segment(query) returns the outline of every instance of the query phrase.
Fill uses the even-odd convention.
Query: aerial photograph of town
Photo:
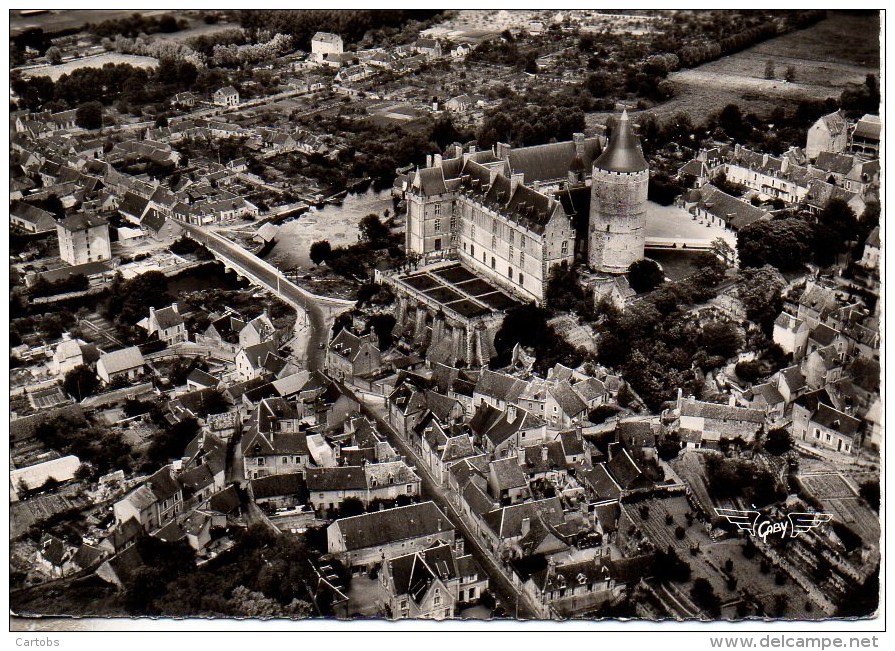
[[[167,619],[266,625],[406,626],[416,619],[453,630],[502,625],[591,626],[629,621],[674,626],[788,623],[882,627],[883,340],[881,34],[885,16],[880,10],[364,9],[171,9],[9,10],[10,627],[27,646],[56,646],[45,631],[157,627]]]

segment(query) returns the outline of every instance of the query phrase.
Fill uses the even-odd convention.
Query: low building
[[[326,366],[332,377],[339,381],[369,374],[381,369],[381,356],[380,351],[376,344],[377,340],[374,334],[358,336],[343,328],[333,339],[327,347]]]
[[[773,341],[781,347],[785,353],[792,354],[795,361],[802,358],[806,351],[809,329],[805,321],[783,311],[775,321],[773,329]]]
[[[304,477],[302,473],[286,473],[266,476],[251,480],[249,483],[251,494],[256,504],[272,509],[296,507],[304,504],[307,493]]]
[[[457,538],[451,522],[434,503],[430,501],[337,520],[327,528],[327,550],[338,557],[348,567],[355,571],[367,571],[389,559],[412,552],[422,551],[438,542],[454,545]]]
[[[123,523],[133,518],[148,532],[152,532],[166,525],[182,512],[184,507],[182,487],[174,475],[171,466],[165,466],[124,498],[114,504],[113,510],[117,523]]]
[[[168,345],[189,341],[189,334],[183,316],[179,313],[177,302],[167,307],[157,310],[150,306],[148,321],[146,325],[147,333],[149,337],[156,335],[158,339]]]
[[[116,351],[101,354],[97,363],[97,374],[106,385],[120,380],[131,381],[143,375],[145,370],[145,361],[139,347],[134,346]]]
[[[22,493],[40,488],[49,481],[63,483],[72,480],[81,464],[79,457],[72,455],[71,455],[21,468],[12,469],[9,474],[12,500],[19,499]]]
[[[849,125],[843,113],[837,109],[837,111],[819,118],[809,129],[806,142],[805,153],[808,158],[814,160],[822,151],[835,152],[842,152],[847,148],[849,137]]]
[[[366,507],[377,500],[394,500],[402,496],[415,499],[420,493],[421,479],[402,461],[385,463],[369,463],[362,466],[342,466],[326,468],[309,468],[306,472],[306,480],[310,503],[318,513],[328,514],[339,509],[346,499],[357,499]]]
[[[793,409],[793,433],[795,438],[815,446],[855,455],[858,443],[857,437],[861,424],[860,420],[838,410],[822,401],[818,401],[818,407],[813,410],[807,408],[797,402]]]
[[[49,365],[50,372],[54,375],[62,376],[78,366],[85,365],[92,366],[99,358],[99,352],[97,348],[80,340],[72,339],[64,332],[62,342],[56,347]]]
[[[219,106],[232,107],[238,106],[239,102],[239,93],[231,86],[226,86],[226,87],[216,90],[213,95],[213,103]]]
[[[248,425],[248,430],[243,437],[242,449],[245,479],[257,479],[271,475],[303,473],[310,464],[311,453],[309,449],[306,432],[299,429],[300,416],[295,407],[282,398],[267,398],[260,401],[253,413]]]
[[[10,209],[10,224],[18,227],[29,233],[42,233],[51,232],[57,228],[56,221],[53,214],[27,203],[21,202],[17,202],[12,205]]]
[[[442,620],[455,617],[459,606],[476,601],[488,585],[487,578],[482,578],[482,573],[470,555],[460,556],[449,544],[439,544],[422,551],[396,557],[385,562],[379,580],[386,597],[386,605],[392,619],[426,619]]]
[[[698,401],[693,398],[684,399],[679,392],[672,428],[677,431],[694,435],[697,441],[696,447],[717,446],[722,438],[730,439],[741,438],[748,443],[752,442],[765,425],[765,413],[761,410]]]
[[[343,54],[343,39],[337,34],[322,31],[314,34],[311,40],[311,60],[320,62],[329,54]]]

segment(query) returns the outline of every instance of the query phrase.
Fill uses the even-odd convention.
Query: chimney
[[[433,167],[433,157],[431,154],[427,154],[426,159],[426,168],[430,168]]]
[[[511,194],[516,190],[518,186],[524,183],[524,173],[513,173],[510,180],[511,182]]]
[[[177,301],[171,304],[171,306],[172,310],[176,313],[179,313]]]
[[[531,520],[528,516],[522,519],[521,526],[521,535],[524,537],[529,533],[531,524]]]
[[[733,407],[735,407],[735,395],[731,394],[728,399],[728,406]]]
[[[768,161],[768,155],[766,152],[762,157],[762,165],[765,166],[767,165]]]
[[[439,516],[439,518],[437,518],[437,531],[440,532],[442,531],[442,520]]]
[[[439,168],[442,166],[442,155],[440,154],[434,154],[433,159],[433,166]]]
[[[512,424],[516,419],[517,413],[517,409],[515,405],[508,405],[507,410],[507,421]]]
[[[468,147],[468,151],[471,155],[472,154],[476,153],[477,149],[475,144],[470,144]]]
[[[584,151],[585,135],[582,133],[573,133],[573,141],[575,145],[576,154],[582,156],[584,155]]]
[[[541,455],[542,461],[546,462],[548,459],[548,448],[546,445],[542,445],[541,448]]]
[[[489,183],[493,185],[495,180],[500,173],[499,169],[495,167],[491,167],[488,171],[489,171]]]
[[[506,160],[512,147],[506,143],[498,142],[496,145],[496,157],[502,160]]]

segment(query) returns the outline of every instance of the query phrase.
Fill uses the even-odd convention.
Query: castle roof
[[[597,168],[605,171],[626,173],[646,171],[650,168],[642,153],[639,141],[633,132],[627,112],[625,110],[613,130],[607,147],[594,164]]]

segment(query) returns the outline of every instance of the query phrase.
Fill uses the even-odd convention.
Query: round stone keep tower
[[[616,274],[626,272],[630,264],[644,258],[645,233],[644,226],[646,213],[649,176],[649,167],[625,110],[612,132],[607,148],[594,163],[592,173],[592,191],[589,221],[589,235],[588,258],[589,266],[599,272]]]

